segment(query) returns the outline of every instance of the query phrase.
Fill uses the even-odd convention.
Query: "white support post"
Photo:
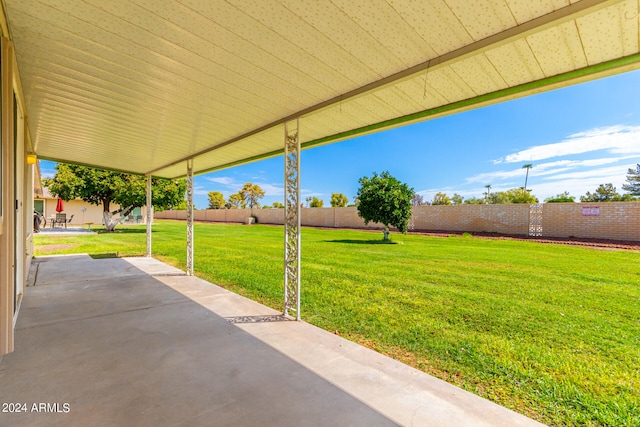
[[[189,159],[187,162],[187,210],[186,214],[187,218],[187,249],[186,272],[189,275],[194,275],[194,257],[193,228],[193,189],[194,185],[193,172],[193,159]]]
[[[152,179],[151,175],[147,175],[146,190],[146,257],[152,257],[152,226],[153,214],[152,191]]]
[[[291,129],[288,123],[285,123],[284,153],[285,167],[285,249],[284,274],[285,278],[284,289],[284,315],[289,316],[294,311],[296,320],[300,320],[300,251],[301,247],[300,228],[300,151],[299,124],[299,118],[295,122],[295,128]]]

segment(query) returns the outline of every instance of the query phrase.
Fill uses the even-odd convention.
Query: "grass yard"
[[[377,244],[383,233],[305,228],[302,232],[302,319],[371,348],[549,425],[573,425],[640,426],[640,252],[599,249],[511,240],[491,240],[458,235],[449,238],[391,234],[395,244]],[[195,224],[195,271],[200,277],[275,308],[282,308],[283,258],[283,227],[257,225]],[[70,236],[35,236],[36,256],[58,253],[86,253],[125,256],[145,254],[145,226],[127,226],[119,233]],[[185,222],[157,221],[153,233],[154,257],[184,269],[186,258]]]

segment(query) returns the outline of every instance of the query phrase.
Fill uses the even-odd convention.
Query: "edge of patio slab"
[[[454,425],[477,426],[542,426],[538,422],[473,394],[388,357],[305,322],[284,319],[282,313],[193,276],[160,273],[156,279],[216,314],[226,319],[256,338],[301,364],[323,378],[401,425],[410,426],[449,426]],[[155,263],[165,264],[150,258],[124,258],[129,262],[151,275],[163,269]]]

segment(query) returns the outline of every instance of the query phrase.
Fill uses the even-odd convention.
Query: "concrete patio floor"
[[[536,422],[310,324],[283,319],[278,312],[150,258],[94,259],[87,255],[36,257],[29,273],[32,286],[27,288],[16,327],[16,351],[0,359],[0,404],[18,403],[26,412],[14,413],[0,412],[0,426],[420,426],[535,426]]]

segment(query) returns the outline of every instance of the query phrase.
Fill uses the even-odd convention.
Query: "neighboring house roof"
[[[211,171],[282,153],[285,123],[300,117],[300,136],[303,147],[329,143],[399,125],[440,116],[617,73],[640,68],[638,0],[572,0],[522,1],[469,0],[376,2],[361,0],[342,2],[188,0],[158,2],[119,0],[95,3],[78,0],[5,0],[31,131],[40,158],[166,177],[185,176],[185,159],[194,158],[194,172]]]
[[[42,189],[42,194],[40,195],[35,195],[35,198],[44,199],[58,199],[49,192],[48,188],[43,186]]]

